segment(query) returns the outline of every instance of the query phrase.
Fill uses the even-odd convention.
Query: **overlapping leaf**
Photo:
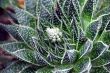
[[[108,64],[110,61],[110,51],[107,51],[105,52],[98,58],[92,61],[92,65],[96,67],[98,66],[102,66]]]
[[[93,59],[94,60],[98,58],[102,55],[103,55],[103,54],[107,49],[108,51],[109,46],[105,44],[101,41],[99,42],[94,43],[93,48],[91,52],[91,57],[90,55],[91,59]]]

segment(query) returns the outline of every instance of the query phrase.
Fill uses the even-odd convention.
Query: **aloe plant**
[[[1,73],[108,73],[110,70],[109,71],[110,53],[109,47],[110,41],[110,28],[109,30],[110,15],[109,10],[110,12],[110,4],[109,6],[110,1],[108,0],[25,0],[25,4],[24,9],[21,9],[16,6],[15,5],[16,2],[11,2],[14,7],[16,13],[16,17],[19,23],[20,24],[10,25],[6,26],[2,24],[0,24],[0,26],[10,33],[15,39],[15,41],[1,42],[0,47],[2,48],[9,53],[17,57],[19,60],[9,65],[8,67],[1,71]]]

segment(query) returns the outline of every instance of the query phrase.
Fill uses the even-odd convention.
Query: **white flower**
[[[50,39],[54,42],[57,41],[61,41],[62,33],[59,28],[53,27],[55,28],[47,28],[46,31],[49,38]]]

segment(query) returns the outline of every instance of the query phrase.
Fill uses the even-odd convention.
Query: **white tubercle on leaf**
[[[62,33],[59,28],[55,27],[53,28],[47,28],[46,31],[49,38],[50,40],[51,38],[52,42],[61,41]]]

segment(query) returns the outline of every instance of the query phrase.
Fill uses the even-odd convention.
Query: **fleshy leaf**
[[[64,64],[66,65],[61,64],[63,65],[54,66],[56,67],[51,71],[54,73],[69,73],[73,67],[74,66],[67,64],[69,65]]]
[[[46,67],[39,69],[34,73],[53,73],[52,70],[52,68]]]
[[[21,61],[16,61],[18,62],[14,62],[1,71],[0,72],[3,73],[22,73],[22,70],[29,66],[29,64],[25,62]]]
[[[36,60],[34,56],[34,52],[25,44],[21,42],[22,43],[18,42],[11,42],[13,43],[1,44],[0,45],[1,49],[2,48],[9,53],[13,55],[14,55],[22,60],[23,60],[30,63],[34,63],[35,65],[36,61]]]
[[[93,68],[95,65],[95,67],[105,65],[109,63],[110,63],[110,51],[107,51],[105,52],[98,58],[92,61]]]
[[[94,60],[98,58],[102,55],[103,55],[105,51],[109,48],[109,46],[105,44],[101,41],[99,42],[94,43],[93,48],[91,52],[91,57],[90,55],[91,59],[93,59]]]
[[[31,26],[29,27],[35,28],[36,24],[36,17],[32,14],[25,10],[21,9],[17,7],[14,7],[14,9],[16,13],[16,17],[18,21],[18,22],[20,25]]]
[[[86,29],[88,25],[91,20],[93,10],[94,0],[87,0],[86,4],[85,4],[83,9],[82,12],[83,25],[85,29]]]
[[[36,0],[25,0],[25,5],[24,9],[30,13],[36,16],[36,7],[37,3]]]
[[[106,65],[104,65],[104,67],[108,72],[110,72],[110,63]]]
[[[78,56],[78,52],[77,51],[73,49],[74,50],[69,50],[65,51],[64,56],[63,54],[63,58],[61,62],[62,63],[72,63],[76,60]]]
[[[79,60],[79,61],[75,63],[74,69],[76,73],[83,73],[87,71],[88,73],[91,68],[91,63],[90,58],[85,58],[87,57],[80,59]]]
[[[100,67],[95,67],[91,68],[90,73],[109,73],[102,67],[104,66]]]
[[[94,41],[96,38],[98,34],[99,30],[100,29],[102,24],[102,21],[99,17],[99,19],[92,22],[87,28],[86,32],[86,36],[90,39]]]
[[[19,26],[18,31],[19,34],[24,41],[24,42],[30,46],[33,46],[33,42],[32,37],[38,37],[36,35],[36,31],[30,27],[24,26]]]
[[[105,30],[101,36],[99,40],[100,40],[109,45],[110,43],[110,38],[109,40],[110,36],[110,30]]]
[[[18,31],[18,26],[16,25],[9,25],[1,24],[0,22],[0,27],[1,27],[6,31],[12,35],[15,39],[20,41],[21,40],[22,40],[20,36],[19,35],[17,29]]]
[[[109,6],[110,1],[108,0],[97,0],[96,6],[93,14],[93,18],[95,19],[101,15],[106,14],[108,14],[110,10],[110,4]]]
[[[0,0],[0,7],[5,8],[10,4],[9,0]]]
[[[80,51],[80,58],[81,58],[91,52],[93,45],[93,43],[89,38],[81,48]]]

